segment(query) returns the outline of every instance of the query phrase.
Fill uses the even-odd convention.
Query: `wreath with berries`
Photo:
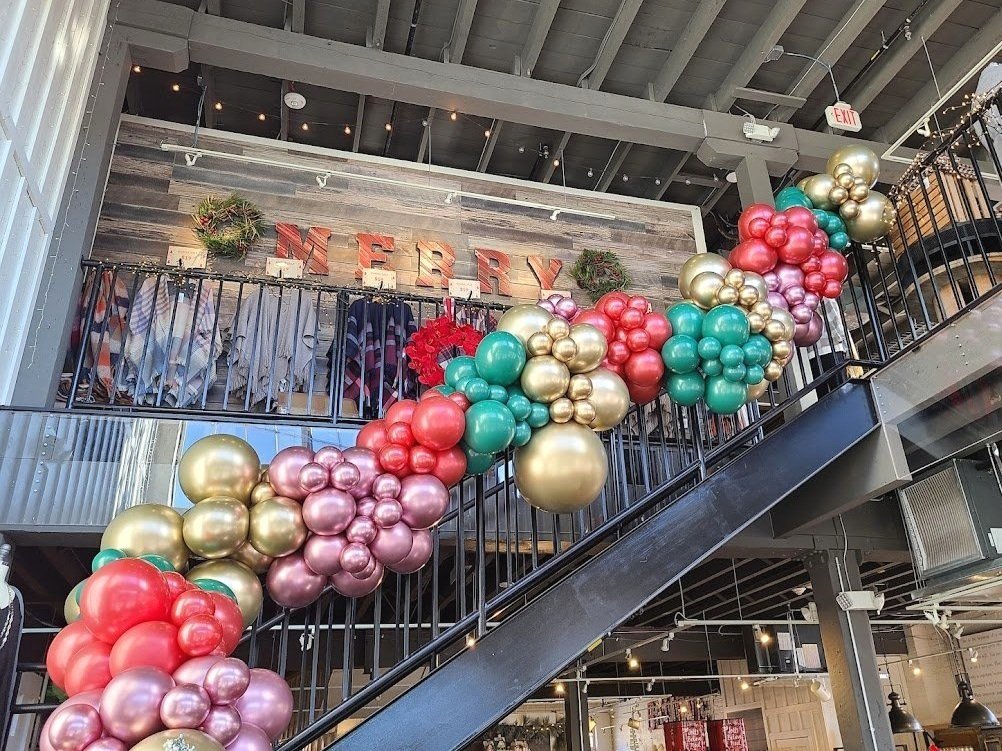
[[[484,334],[468,324],[458,325],[447,314],[425,322],[411,337],[404,350],[408,358],[408,366],[417,373],[418,381],[429,388],[444,384],[444,370],[442,363],[458,355],[473,356]]]
[[[195,223],[194,233],[208,252],[216,256],[239,259],[243,258],[252,244],[259,238],[264,227],[263,217],[259,209],[252,203],[238,194],[234,193],[225,198],[209,196],[200,203],[193,215]]]

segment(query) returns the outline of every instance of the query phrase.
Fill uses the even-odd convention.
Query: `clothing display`
[[[122,279],[105,270],[97,279],[90,277],[85,285],[79,301],[78,312],[71,335],[71,349],[78,356],[83,349],[83,364],[84,372],[90,373],[92,380],[103,389],[103,398],[113,397],[115,378],[122,354],[130,305],[128,291]],[[93,298],[95,303],[90,314],[90,329],[87,333],[87,342],[83,341],[89,306]]]
[[[269,397],[276,398],[279,393],[302,390],[308,377],[315,353],[317,320],[312,297],[307,294],[296,294],[295,290],[287,291],[280,297],[278,288],[269,287],[256,290],[242,302],[230,325],[232,340],[227,361],[229,368],[229,388],[231,392],[250,392],[250,404],[256,404]]]

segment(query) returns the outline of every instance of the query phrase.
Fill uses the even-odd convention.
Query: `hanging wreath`
[[[417,373],[419,382],[430,387],[444,384],[444,371],[442,363],[455,356],[462,355],[473,356],[483,336],[482,332],[467,324],[457,325],[453,319],[444,315],[424,323],[411,337],[404,350],[408,358],[408,366]]]
[[[206,197],[198,206],[193,216],[196,236],[209,253],[216,256],[239,259],[243,258],[252,244],[259,238],[264,226],[262,215],[259,209],[252,203],[234,192],[227,198]]]
[[[611,251],[600,251],[585,249],[571,268],[571,274],[578,286],[589,294],[592,300],[596,301],[609,292],[626,289],[630,282],[628,273],[617,255]]]

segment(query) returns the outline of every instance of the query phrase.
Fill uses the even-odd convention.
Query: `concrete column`
[[[736,169],[737,181],[741,206],[748,206],[755,203],[765,203],[773,206],[773,198],[771,181],[765,160],[758,156],[746,156],[741,159]]]
[[[581,682],[566,683],[566,692],[564,701],[565,711],[565,731],[567,742],[567,751],[591,751],[589,724],[588,702],[585,684]]]
[[[845,751],[883,751],[894,748],[868,614],[864,611],[844,612],[835,600],[840,591],[861,589],[857,554],[854,550],[843,556],[843,551],[816,551],[807,557],[805,564],[810,576],[817,606],[824,653],[830,677],[834,704]]]

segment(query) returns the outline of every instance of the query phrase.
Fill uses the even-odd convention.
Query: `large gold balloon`
[[[248,504],[252,490],[259,480],[260,460],[252,446],[245,441],[232,435],[218,434],[205,437],[196,442],[183,454],[178,467],[178,478],[183,492],[194,503],[210,497],[227,496]]]
[[[709,271],[699,273],[690,281],[686,298],[701,308],[707,310],[717,304],[717,295],[724,285],[724,279],[718,274]]]
[[[263,588],[257,575],[244,564],[233,560],[215,560],[206,562],[192,568],[186,578],[193,582],[199,579],[212,579],[227,585],[236,596],[238,606],[243,616],[244,627],[251,625],[256,619],[261,610],[263,598]]]
[[[185,543],[195,556],[210,559],[224,558],[230,555],[246,542],[249,528],[249,512],[246,506],[236,499],[222,497],[205,499],[188,510],[183,516],[183,534]]]
[[[606,454],[600,438],[589,428],[572,421],[563,424],[551,423],[536,431],[527,445],[516,450],[514,460],[516,486],[530,504],[545,511],[556,513],[569,513],[585,508],[598,498],[604,485],[608,471]]]
[[[223,751],[223,746],[210,736],[200,731],[191,729],[169,729],[149,736],[132,747],[133,751]]]
[[[278,494],[266,479],[254,486],[250,496],[250,505],[253,506],[265,500],[275,497]]]
[[[521,387],[526,396],[532,400],[548,404],[563,396],[569,384],[570,376],[569,367],[551,355],[544,355],[528,359],[521,375]]]
[[[834,176],[824,173],[810,176],[799,182],[798,186],[814,204],[815,208],[827,210],[832,210],[836,207],[829,198],[829,192],[836,185]]]
[[[505,331],[514,335],[525,345],[533,333],[544,331],[548,323],[553,317],[548,311],[534,304],[523,304],[512,307],[505,312],[498,321],[497,331]]]
[[[277,496],[253,507],[250,512],[249,541],[259,552],[272,557],[280,557],[293,553],[305,542],[308,530],[303,519],[300,504],[288,498]]]
[[[106,527],[101,540],[101,549],[116,548],[132,558],[148,554],[161,556],[169,561],[176,570],[182,571],[186,568],[189,554],[183,538],[183,524],[181,515],[171,507],[160,504],[140,504],[121,511]]]
[[[274,558],[263,554],[256,550],[248,540],[233,553],[230,558],[245,565],[258,574],[265,574]]]
[[[789,341],[793,339],[796,329],[796,324],[795,320],[789,312],[780,308],[774,308],[771,316],[771,320],[780,322],[783,326],[783,334],[781,339]]]
[[[611,429],[620,423],[624,419],[629,408],[630,400],[629,392],[624,380],[617,374],[605,368],[598,368],[586,374],[592,385],[592,391],[588,399],[595,409],[596,415],[590,426],[594,431],[601,431]]]
[[[608,343],[604,335],[594,326],[584,323],[572,325],[570,332],[570,338],[575,342],[577,349],[575,356],[567,363],[568,368],[571,373],[583,373],[598,367],[607,354]]]
[[[80,618],[80,609],[77,600],[77,592],[85,582],[81,582],[71,589],[64,601],[64,618],[67,624],[71,624]]]
[[[870,242],[886,235],[894,225],[897,210],[887,197],[876,191],[870,190],[866,199],[858,204],[859,208],[858,214],[853,218],[845,220],[848,235],[857,242]]]
[[[859,144],[852,143],[844,146],[835,151],[829,158],[826,165],[826,172],[833,175],[840,164],[847,164],[851,167],[853,176],[863,178],[869,187],[875,185],[879,176],[880,163],[877,155],[870,149]]]
[[[690,299],[690,285],[692,281],[698,274],[708,271],[712,272],[723,278],[733,267],[722,257],[713,253],[699,253],[692,256],[682,265],[679,275],[679,290],[683,298]]]

